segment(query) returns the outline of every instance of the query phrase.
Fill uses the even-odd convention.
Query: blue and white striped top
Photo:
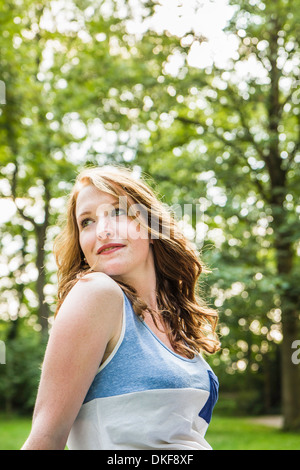
[[[126,450],[191,450],[212,449],[204,437],[211,418],[213,408],[218,398],[218,380],[205,360],[199,354],[192,359],[184,358],[168,348],[134,312],[130,301],[124,293],[123,323],[121,335],[112,353],[100,367],[89,389],[82,406],[70,432],[67,444],[70,450],[85,449]]]

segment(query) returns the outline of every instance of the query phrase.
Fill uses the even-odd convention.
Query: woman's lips
[[[116,251],[124,247],[126,245],[121,245],[117,244],[119,245],[110,245],[104,246],[99,249],[97,253],[100,255],[108,255],[115,252]]]

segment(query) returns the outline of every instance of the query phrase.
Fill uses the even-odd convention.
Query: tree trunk
[[[300,367],[292,363],[292,343],[300,338],[299,319],[299,313],[297,310],[298,299],[296,298],[292,288],[291,280],[293,272],[293,264],[294,254],[291,239],[291,234],[292,228],[288,221],[288,213],[284,207],[284,203],[286,191],[286,173],[282,170],[281,165],[282,161],[276,151],[273,141],[269,147],[273,153],[270,157],[269,165],[270,177],[272,190],[271,205],[273,218],[274,244],[276,260],[277,273],[280,281],[279,290],[281,303],[282,319],[282,330],[283,338],[281,346],[281,366],[282,410],[284,418],[284,428],[288,430],[296,429],[300,429]]]
[[[290,286],[293,268],[294,253],[291,238],[291,227],[288,220],[288,213],[284,206],[285,197],[287,193],[287,172],[280,154],[279,135],[283,104],[280,100],[279,80],[281,73],[277,65],[279,32],[281,28],[279,18],[273,18],[272,22],[273,26],[269,38],[269,46],[270,76],[271,80],[267,106],[269,143],[268,153],[265,161],[269,174],[271,195],[270,200],[273,218],[274,242],[277,272],[280,283],[279,289],[282,314],[282,330],[283,338],[281,346],[281,377],[282,399],[282,411],[284,418],[284,429],[300,429],[300,367],[292,363],[292,341],[299,339],[299,321],[297,311],[297,301]]]
[[[293,261],[293,253],[291,243],[286,241],[289,235],[280,230],[283,225],[277,225],[277,237],[275,245],[277,253],[277,271],[281,280],[281,284],[280,288],[281,292],[282,328],[283,339],[281,346],[281,362],[282,384],[282,408],[284,419],[284,428],[287,430],[295,430],[300,429],[300,367],[292,362],[292,354],[293,352],[292,345],[295,340],[299,340],[300,336],[299,319],[299,313],[297,310],[297,299],[296,299],[288,279],[292,275]]]
[[[284,420],[284,428],[287,430],[300,430],[300,371],[299,365],[292,363],[292,344],[295,339],[299,339],[299,332],[297,335],[297,328],[299,323],[297,311],[291,307],[290,308],[284,305],[284,304],[289,302],[289,299],[283,298],[282,302],[283,306],[282,313],[282,321],[283,339],[281,347],[282,357],[281,356],[282,376],[282,405]]]
[[[44,213],[44,222],[41,224],[36,224],[35,227],[37,246],[36,266],[38,271],[38,277],[36,282],[36,286],[39,304],[39,321],[41,326],[42,336],[43,339],[47,339],[48,333],[48,327],[49,307],[45,301],[44,288],[46,283],[45,266],[45,248],[46,232],[48,227],[49,221],[49,205],[51,196],[48,187],[48,181],[44,179],[44,186],[45,190],[44,199],[45,204]]]
[[[38,277],[36,283],[36,288],[38,297],[39,307],[39,312],[38,314],[39,318],[39,322],[41,326],[42,337],[45,338],[48,333],[48,321],[49,311],[48,306],[45,302],[44,290],[45,282],[45,271],[44,267],[45,261],[44,253],[45,233],[45,226],[39,226],[37,231],[37,251],[36,264],[38,271]]]

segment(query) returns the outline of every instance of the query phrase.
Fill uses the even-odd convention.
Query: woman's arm
[[[39,388],[33,416],[32,429],[30,434],[22,449],[29,450],[48,449],[55,450],[64,449],[71,428],[85,397],[86,393],[96,374],[106,349],[120,335],[122,322],[122,309],[123,297],[121,289],[111,278],[101,273],[91,273],[81,280],[73,287],[62,305],[51,331],[45,355]]]

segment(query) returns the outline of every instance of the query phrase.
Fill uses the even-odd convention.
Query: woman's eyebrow
[[[117,201],[110,203],[104,203],[103,206],[114,206],[112,207],[120,206],[120,203],[117,199]],[[93,212],[90,210],[86,210],[82,212],[77,216],[78,221],[82,216],[90,214]],[[99,206],[98,207],[102,205],[103,204],[99,204]]]
[[[91,211],[87,210],[81,213],[77,216],[77,220],[78,220],[84,215],[91,214]]]

